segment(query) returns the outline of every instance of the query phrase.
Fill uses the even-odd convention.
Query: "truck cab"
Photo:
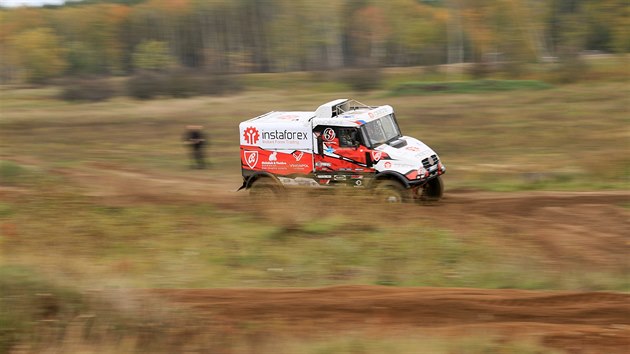
[[[243,182],[241,189],[251,189],[254,194],[258,188],[278,192],[292,186],[327,187],[348,186],[373,193],[389,203],[416,200],[437,200],[442,197],[443,187],[440,176],[447,171],[436,152],[419,140],[402,134],[391,106],[368,106],[352,100],[340,99],[323,104],[312,112],[271,112],[243,122],[239,125]]]

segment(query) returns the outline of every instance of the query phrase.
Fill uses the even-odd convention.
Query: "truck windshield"
[[[401,136],[401,134],[395,119],[394,120],[393,113],[370,122],[362,126],[364,134],[366,135],[366,140],[368,147],[373,148],[379,145],[390,141]]]

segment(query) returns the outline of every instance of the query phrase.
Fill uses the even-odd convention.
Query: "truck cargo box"
[[[264,170],[280,175],[307,174],[313,172],[313,134],[310,121],[313,117],[313,112],[270,112],[260,116],[243,122],[239,124],[242,167],[245,170]]]

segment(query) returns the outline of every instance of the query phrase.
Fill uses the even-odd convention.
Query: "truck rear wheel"
[[[253,181],[249,189],[251,197],[257,200],[263,201],[273,199],[278,197],[281,193],[280,188],[281,188],[275,181],[268,177],[262,177]]]
[[[374,193],[379,202],[392,203],[401,203],[406,202],[412,199],[412,195],[410,190],[406,188],[400,183],[396,181],[392,180],[382,180],[376,185]]]
[[[443,183],[440,176],[439,176],[427,182],[422,188],[420,199],[423,201],[436,201],[440,200],[443,194]]]

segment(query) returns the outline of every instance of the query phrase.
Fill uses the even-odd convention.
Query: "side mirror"
[[[323,144],[323,140],[321,135],[318,135],[317,138],[317,143],[318,153],[320,156],[324,156]]]

